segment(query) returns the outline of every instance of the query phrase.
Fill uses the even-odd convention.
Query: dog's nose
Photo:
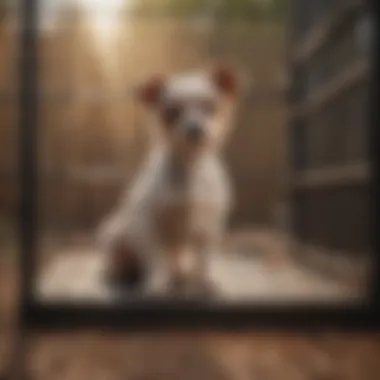
[[[197,123],[191,123],[187,126],[186,133],[187,137],[193,141],[198,141],[202,139],[204,135],[204,131],[202,127],[202,126]]]

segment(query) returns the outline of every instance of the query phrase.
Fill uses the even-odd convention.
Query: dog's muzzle
[[[186,138],[190,141],[194,143],[198,143],[202,141],[205,137],[206,136],[204,128],[198,123],[193,123],[189,124],[186,129]]]

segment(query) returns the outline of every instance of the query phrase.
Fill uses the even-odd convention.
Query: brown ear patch
[[[237,78],[235,72],[231,69],[227,67],[219,67],[214,69],[212,73],[212,79],[219,91],[226,95],[231,96],[236,95],[238,89]]]
[[[140,87],[137,91],[137,95],[138,99],[148,106],[152,106],[158,103],[159,100],[165,86],[165,77],[157,75],[151,78],[144,83]]]

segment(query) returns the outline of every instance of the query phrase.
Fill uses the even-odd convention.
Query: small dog
[[[140,285],[145,276],[154,277],[153,271],[157,271],[157,258],[165,260],[166,285],[172,290],[181,289],[183,285],[190,283],[203,291],[210,288],[208,269],[209,254],[220,242],[232,204],[230,184],[220,158],[220,149],[230,127],[235,108],[238,90],[237,76],[228,68],[219,67],[208,70],[166,78],[162,76],[151,77],[137,89],[137,97],[145,106],[151,119],[150,126],[160,133],[135,183],[113,213],[100,228],[99,240],[102,248],[107,254],[110,279],[123,281],[129,286]],[[190,279],[185,275],[182,265],[183,257],[189,254],[195,263]]]

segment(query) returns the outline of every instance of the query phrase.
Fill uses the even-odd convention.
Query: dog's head
[[[231,122],[230,118],[236,102],[238,90],[237,76],[230,68],[218,67],[207,71],[170,77],[156,76],[150,78],[139,87],[138,98],[153,114],[165,140],[171,149],[187,154],[191,154],[219,146],[228,127]]]

